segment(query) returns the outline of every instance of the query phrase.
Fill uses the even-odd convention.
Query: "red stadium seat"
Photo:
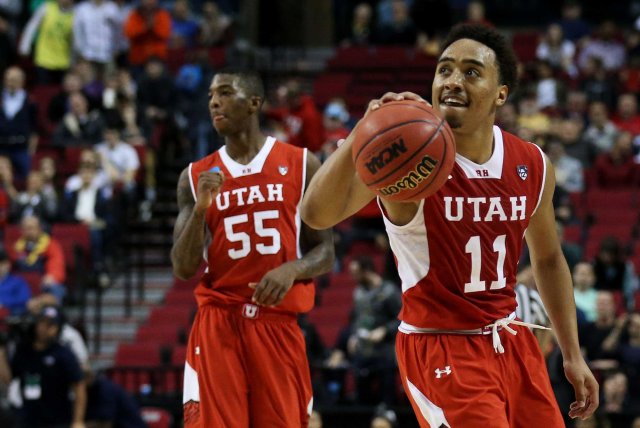
[[[66,264],[69,271],[75,271],[77,267],[76,265],[75,250],[77,247],[82,250],[84,260],[79,260],[84,265],[81,267],[88,267],[88,263],[90,259],[91,249],[90,236],[88,226],[83,223],[57,223],[52,226],[51,236],[59,242],[63,250]]]
[[[512,40],[512,46],[519,60],[524,63],[532,61],[536,58],[536,51],[540,36],[539,32],[535,31],[521,31],[514,34]]]
[[[172,345],[176,343],[178,339],[178,333],[183,327],[176,325],[163,323],[165,324],[153,324],[140,326],[136,333],[136,343],[149,343],[165,345]]]
[[[129,343],[127,344],[120,344],[117,350],[114,360],[114,365],[119,366],[142,367],[160,366],[160,350],[161,346],[157,343]]]
[[[189,289],[185,289],[173,288],[167,292],[164,299],[165,305],[170,306],[186,306],[191,305],[195,306],[196,302],[193,290]]]
[[[193,311],[192,305],[187,306],[161,307],[153,309],[146,324],[153,326],[164,324],[173,324],[181,327],[185,327],[189,325]]]
[[[580,243],[582,240],[583,229],[581,225],[568,225],[564,227],[563,236],[564,241],[575,243]]]
[[[589,190],[586,194],[586,206],[587,212],[593,212],[607,210],[623,210],[630,209],[637,206],[636,195],[636,190],[632,188],[626,189],[605,189],[596,188]]]
[[[187,352],[187,346],[185,345],[178,345],[173,348],[172,356],[171,361],[174,366],[182,366],[185,364]]]

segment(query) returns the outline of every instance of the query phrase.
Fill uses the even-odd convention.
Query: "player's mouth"
[[[441,106],[444,106],[456,108],[465,108],[469,106],[469,103],[464,99],[460,97],[454,96],[445,96],[440,99],[440,102]]]
[[[226,119],[226,116],[222,114],[212,114],[212,118],[214,122],[219,122]]]

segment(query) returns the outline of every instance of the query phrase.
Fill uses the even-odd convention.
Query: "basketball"
[[[390,201],[401,202],[418,201],[435,193],[447,180],[455,159],[455,142],[453,134],[446,121],[428,105],[415,101],[404,100],[385,103],[362,119],[358,125],[352,147],[352,156],[359,178],[376,194]]]

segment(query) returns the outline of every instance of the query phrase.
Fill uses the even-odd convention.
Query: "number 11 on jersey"
[[[480,279],[482,267],[482,256],[480,236],[472,236],[467,243],[465,247],[465,252],[471,255],[471,268],[470,281],[465,284],[465,293],[477,292],[486,290],[486,281]],[[506,244],[505,246],[506,235],[500,235],[493,241],[493,251],[497,253],[497,264],[496,266],[497,280],[491,281],[490,289],[494,290],[506,287],[506,279],[504,275],[504,263],[506,255]]]

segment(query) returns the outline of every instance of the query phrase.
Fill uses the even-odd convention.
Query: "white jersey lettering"
[[[260,189],[258,185],[254,185],[256,186],[251,186],[249,189],[249,194],[247,198],[247,204],[251,204],[255,203],[254,201],[256,200],[261,203],[261,202],[265,202],[265,198],[264,197],[260,191]]]
[[[501,197],[490,197],[490,205],[486,215],[483,221],[489,222],[493,220],[493,215],[498,215],[498,221],[506,221],[507,217],[505,213],[501,204]]]
[[[453,197],[444,197],[445,205],[445,215],[447,220],[452,221],[460,221],[463,217],[463,207],[464,197],[455,197],[456,207],[456,215],[452,214],[452,203]]]
[[[518,197],[510,197],[511,207],[511,216],[510,220],[514,221],[519,220],[524,220],[526,211],[526,196],[522,196]],[[518,205],[518,198],[520,202]]]
[[[268,194],[268,201],[283,201],[283,186],[282,182],[277,184],[267,184]]]

